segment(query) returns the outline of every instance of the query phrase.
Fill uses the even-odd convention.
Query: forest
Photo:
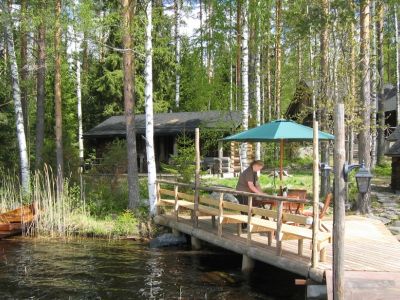
[[[355,140],[359,142],[358,156],[368,167],[382,164],[384,159],[384,140],[389,128],[399,124],[400,114],[399,75],[400,63],[398,5],[396,0],[198,0],[140,0],[102,1],[80,0],[22,0],[18,1],[6,0],[1,2],[0,19],[3,30],[0,36],[0,167],[3,173],[10,170],[19,175],[23,190],[29,190],[30,179],[36,171],[48,166],[57,171],[57,179],[79,173],[83,163],[92,154],[92,149],[84,149],[83,133],[111,116],[125,114],[127,122],[128,172],[129,207],[135,208],[139,200],[139,184],[137,176],[135,136],[131,129],[135,114],[146,114],[147,121],[152,120],[153,113],[219,110],[236,110],[242,113],[242,129],[247,129],[266,122],[284,117],[288,107],[295,97],[303,97],[295,93],[300,82],[305,83],[307,90],[302,92],[312,95],[312,105],[304,108],[303,115],[316,111],[323,131],[333,132],[333,104],[340,102],[345,104],[346,116],[347,161],[352,162]],[[385,88],[389,84],[396,87],[396,110],[392,113],[396,124],[388,125],[384,108]],[[155,197],[155,167],[151,167],[151,151],[148,150],[150,200]],[[151,121],[145,139],[152,140]],[[326,161],[327,150],[322,149],[322,161]],[[151,150],[152,142],[146,146]]]

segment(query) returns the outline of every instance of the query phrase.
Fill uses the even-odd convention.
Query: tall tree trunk
[[[128,182],[129,202],[128,207],[131,209],[135,209],[139,204],[139,187],[138,176],[137,159],[136,134],[134,124],[135,121],[134,114],[135,101],[134,96],[134,86],[133,57],[131,31],[132,17],[134,6],[137,2],[130,0],[121,0],[122,8],[123,47],[124,48],[123,57],[123,64],[124,80],[123,84],[124,88],[124,103],[126,126],[127,155],[128,161]]]
[[[242,55],[241,51],[242,43],[242,1],[244,0],[238,0],[236,1],[237,5],[237,11],[236,16],[237,14],[236,27],[236,39],[237,43],[236,62],[236,101],[235,110],[238,110],[238,108],[241,98],[241,65],[241,61]]]
[[[398,10],[398,6],[396,3],[394,6],[394,15],[395,29],[396,51],[396,117],[397,115],[396,122],[396,126],[400,126],[400,34],[399,29]]]
[[[180,102],[180,63],[181,49],[180,28],[180,9],[181,11],[180,5],[181,7],[180,1],[182,0],[174,0],[175,20],[175,51],[176,73],[175,95],[175,104],[176,108],[179,108]]]
[[[383,40],[383,35],[384,13],[384,4],[382,0],[378,0],[376,8],[377,18],[376,17],[377,37],[377,62],[378,76],[377,80],[378,100],[378,112],[377,149],[377,163],[378,165],[382,164],[384,156],[385,146],[385,138],[384,134],[385,122],[384,99],[384,63]]]
[[[57,183],[58,183],[57,187],[58,197],[60,197],[62,193],[63,189],[63,153],[62,130],[62,109],[61,86],[61,26],[60,22],[61,16],[61,0],[56,0],[55,5],[55,33],[54,40],[55,62],[55,74],[54,85],[55,107],[55,123],[56,149]]]
[[[230,74],[229,72],[230,79],[229,98],[229,110],[232,111],[233,109],[233,71],[232,42],[232,37],[233,19],[232,21],[233,15],[232,0],[230,0],[229,5],[229,32],[228,36],[229,40],[229,48],[230,66],[229,64],[230,70]]]
[[[282,25],[281,18],[282,4],[282,0],[276,0],[275,19],[276,32],[275,35],[275,102],[275,116],[277,119],[281,118],[281,63],[282,59],[281,54],[281,41]]]
[[[200,45],[201,61],[203,65],[204,63],[204,47],[203,43],[204,39],[203,26],[203,0],[199,0],[199,4],[200,22]]]
[[[350,75],[349,84],[350,96],[349,103],[349,114],[354,116],[355,112],[356,100],[357,95],[356,88],[356,56],[354,36],[355,34],[355,26],[354,22],[350,22],[350,32],[349,36],[350,48]],[[349,164],[353,164],[354,150],[354,125],[351,121],[348,126],[349,126],[348,131],[348,139],[349,147],[348,160]],[[351,1],[351,6],[352,10],[353,15],[355,6],[353,1]]]
[[[360,8],[360,63],[361,85],[361,101],[360,106],[362,110],[361,114],[362,120],[362,127],[359,133],[359,163],[365,163],[366,168],[369,168],[371,164],[370,147],[370,105],[371,105],[370,98],[370,31],[369,27],[370,13],[370,0],[362,0]],[[358,207],[359,211],[364,214],[369,212],[369,193],[359,196]]]
[[[321,71],[320,78],[320,86],[319,105],[320,111],[321,129],[326,131],[328,129],[327,122],[327,111],[326,107],[328,99],[329,69],[329,26],[328,22],[329,14],[329,0],[321,0],[321,7],[323,22],[321,31],[320,36],[320,67]],[[327,142],[321,142],[321,163],[329,163],[329,146]],[[326,177],[324,176],[321,181],[321,186],[320,193],[323,198],[327,193],[329,184]]]
[[[377,100],[377,78],[376,61],[377,57],[376,40],[377,28],[374,19],[376,15],[376,0],[371,0],[371,7],[370,22],[372,22],[372,42],[371,73],[371,168],[374,168],[377,161],[376,156],[377,132],[376,128]]]
[[[27,44],[27,36],[28,38],[27,29],[27,0],[21,0],[21,12],[20,25],[21,29],[20,36],[20,42],[21,70],[20,74],[21,80],[21,101],[24,119],[24,127],[26,135],[27,144],[28,152],[29,153],[29,112],[28,97],[27,82],[28,78],[27,49],[28,45]],[[28,162],[29,160],[29,155],[28,156]]]
[[[256,56],[256,64],[255,68],[256,76],[256,85],[255,89],[256,97],[256,118],[257,126],[261,126],[261,85],[260,64],[260,47],[261,46],[257,45]],[[261,157],[261,146],[260,142],[257,142],[256,145],[255,159],[260,161]]]
[[[78,129],[78,141],[79,153],[80,167],[82,168],[83,167],[84,159],[84,152],[83,137],[82,114],[82,95],[81,72],[81,66],[80,55],[81,51],[80,47],[81,43],[80,37],[77,37],[76,30],[75,32],[75,38],[76,66],[76,85],[77,103],[77,107]]]
[[[38,43],[37,66],[37,101],[36,124],[36,132],[35,155],[35,169],[37,170],[42,167],[43,159],[44,130],[45,106],[45,91],[46,69],[46,30],[45,19],[43,15],[40,18],[40,23],[38,29]],[[44,6],[41,6],[40,12],[44,12]]]
[[[156,167],[154,151],[154,133],[153,110],[153,86],[152,63],[152,0],[149,0],[147,4],[146,13],[147,17],[146,34],[146,41],[145,48],[146,52],[145,71],[145,102],[146,124],[146,152],[147,158],[148,180],[148,188],[149,198],[150,214],[154,215],[156,211]]]
[[[249,106],[249,97],[248,74],[249,56],[248,47],[249,29],[248,16],[249,0],[245,0],[243,8],[243,29],[242,54],[243,58],[242,75],[243,104],[242,107],[242,125],[244,130],[248,130]],[[246,168],[248,164],[247,159],[247,143],[241,143],[241,162],[242,172]]]
[[[271,77],[271,65],[270,67],[271,61],[270,54],[270,50],[269,41],[266,46],[266,53],[265,57],[266,63],[266,73],[267,79],[266,77],[267,102],[267,112],[268,110],[267,117],[267,121],[271,121],[272,119],[273,112],[272,103],[272,96]]]
[[[19,79],[19,75],[15,51],[13,35],[12,22],[10,9],[6,3],[2,2],[1,4],[3,12],[6,12],[6,20],[4,28],[10,64],[10,70],[12,85],[12,91],[14,103],[16,127],[20,161],[20,166],[21,182],[23,194],[25,196],[29,195],[30,185],[30,175],[27,150],[22,107],[21,100],[21,95]]]

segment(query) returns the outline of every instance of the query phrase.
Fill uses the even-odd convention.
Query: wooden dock
[[[169,227],[176,231],[184,233],[191,236],[193,245],[198,248],[201,240],[217,246],[243,255],[243,265],[251,268],[254,259],[297,274],[318,283],[325,284],[330,295],[332,290],[332,263],[333,259],[332,244],[324,242],[321,246],[324,251],[319,257],[318,265],[312,266],[312,240],[299,234],[295,239],[271,239],[271,235],[266,232],[252,232],[253,226],[251,225],[250,233],[238,230],[238,223],[232,224],[228,223],[222,225],[224,217],[229,218],[223,208],[225,202],[220,200],[219,208],[220,217],[207,206],[204,206],[200,196],[200,202],[197,206],[184,204],[192,199],[187,194],[179,193],[175,185],[175,190],[170,193],[165,190],[159,191],[157,204],[162,206],[154,220],[157,224]],[[366,299],[364,295],[369,295],[369,299],[400,299],[400,243],[380,221],[359,216],[346,216],[345,248],[345,262],[344,260],[346,282],[345,287],[346,299]],[[263,223],[262,218],[255,220],[254,212],[262,211],[260,209],[252,210],[250,206],[248,217],[249,224]],[[332,221],[324,220],[321,225],[329,231],[332,231]],[[175,200],[168,200],[161,196],[163,192],[175,196]],[[210,211],[209,215],[203,216],[201,205],[204,211]],[[278,237],[277,230],[283,230],[278,226],[274,232]],[[195,217],[193,213],[196,208],[199,212]],[[207,199],[208,204],[212,204],[212,200]],[[187,200],[180,200],[182,195]],[[172,209],[165,205],[172,204]],[[282,247],[280,251],[276,251],[278,247]],[[233,207],[230,203],[227,207]]]

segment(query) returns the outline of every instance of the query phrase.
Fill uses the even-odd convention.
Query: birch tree
[[[154,150],[154,132],[153,109],[153,86],[152,63],[152,1],[150,0],[147,4],[146,13],[147,17],[146,34],[146,40],[145,49],[146,53],[145,68],[145,103],[146,125],[146,153],[147,157],[148,179],[148,188],[149,198],[150,214],[154,216],[156,209],[156,168]]]
[[[27,24],[28,20],[27,7],[27,0],[21,0],[20,7],[20,26],[21,30],[20,35],[20,55],[21,63],[20,67],[21,87],[21,99],[24,121],[24,127],[27,139],[27,144],[29,149],[29,116],[28,93],[27,83],[28,79],[28,64],[27,60],[28,56],[28,39]],[[29,162],[29,156],[28,159]]]
[[[82,119],[82,95],[81,72],[81,63],[80,56],[81,50],[82,36],[81,32],[77,32],[77,28],[74,29],[75,43],[75,53],[76,75],[76,84],[77,106],[78,130],[78,136],[79,158],[81,166],[83,166],[84,158],[83,132]],[[75,0],[76,9],[79,4],[79,0]]]
[[[12,86],[12,92],[14,103],[15,118],[19,153],[20,163],[20,169],[22,190],[24,195],[28,195],[30,188],[30,175],[27,149],[22,106],[21,99],[21,94],[17,61],[15,51],[13,34],[12,21],[10,9],[7,4],[3,1],[0,6],[5,14],[5,20],[4,25],[5,35],[10,64],[10,71]]]
[[[122,36],[123,42],[123,69],[124,77],[123,81],[124,97],[124,104],[126,127],[127,154],[128,166],[127,165],[128,172],[128,184],[129,202],[128,207],[131,209],[135,209],[139,204],[139,189],[136,144],[136,134],[134,126],[134,109],[135,105],[134,92],[133,52],[132,47],[131,29],[132,18],[135,2],[130,0],[121,0],[122,10],[122,28],[123,32]]]
[[[248,49],[249,27],[248,16],[249,0],[245,0],[243,7],[243,16],[242,14],[243,22],[243,29],[242,52],[242,58],[243,63],[242,68],[242,87],[243,93],[242,116],[242,122],[243,130],[248,130],[249,105],[249,94],[248,77],[249,55]],[[247,143],[241,143],[241,166],[243,171],[247,166]]]
[[[370,168],[371,163],[370,148],[370,115],[371,111],[370,106],[371,106],[370,95],[370,24],[370,0],[362,0],[360,8],[360,64],[361,86],[361,101],[360,105],[361,109],[362,127],[359,133],[359,163],[365,163],[366,168]],[[360,195],[358,203],[358,210],[364,214],[369,212],[369,194]]]
[[[182,0],[174,0],[175,20],[175,56],[176,68],[175,99],[175,104],[176,108],[179,108],[180,100],[180,70],[179,70],[181,54],[181,49],[180,28],[180,1]]]

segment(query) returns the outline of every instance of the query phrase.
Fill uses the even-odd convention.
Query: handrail
[[[212,187],[204,186],[199,186],[198,188],[199,190],[215,192],[226,193],[251,197],[256,197],[264,199],[268,199],[275,200],[280,202],[303,203],[311,203],[311,201],[306,199],[296,199],[287,197],[270,195],[266,194],[259,194],[247,192],[239,191],[229,188]],[[158,179],[157,182],[158,183],[168,184],[195,189],[195,185],[194,184],[182,183],[168,180]]]

